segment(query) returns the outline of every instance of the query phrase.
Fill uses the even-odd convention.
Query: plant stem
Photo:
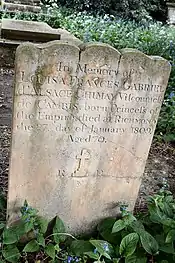
[[[78,239],[76,238],[72,235],[67,233],[54,233],[46,237],[48,238],[52,236],[58,235],[62,235],[69,236],[76,240]]]

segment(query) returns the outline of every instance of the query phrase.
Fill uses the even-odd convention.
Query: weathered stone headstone
[[[124,202],[129,204],[130,209],[133,209],[137,196],[141,180],[162,102],[170,73],[170,64],[161,57],[150,57],[136,50],[126,49],[120,52],[105,44],[90,44],[80,47],[56,41],[38,46],[28,43],[19,46],[16,55],[16,69],[11,157],[9,185],[8,212],[12,217],[27,198],[29,204],[39,209],[40,213],[46,217],[51,218],[58,214],[69,227],[72,234],[86,231],[102,218],[116,215],[118,211],[118,202]]]
[[[28,12],[39,13],[41,10],[41,1],[39,0],[4,0],[6,1],[1,1],[0,4],[1,10],[10,12],[14,12],[18,11],[23,12]]]
[[[170,25],[175,25],[175,3],[171,2],[167,2],[168,10],[168,21]]]

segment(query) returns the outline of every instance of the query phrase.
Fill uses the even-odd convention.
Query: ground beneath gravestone
[[[11,138],[11,131],[12,107],[12,93],[14,70],[14,55],[15,49],[7,48],[1,48],[0,51],[0,92],[0,191],[2,190],[5,195],[7,195],[8,178],[9,162],[10,142]],[[136,211],[145,209],[145,199],[149,194],[153,194],[159,189],[160,189],[163,178],[166,178],[170,186],[170,190],[175,194],[175,145],[166,144],[160,143],[153,143],[151,147],[144,174],[136,206]]]

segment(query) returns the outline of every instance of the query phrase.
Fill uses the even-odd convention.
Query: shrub
[[[106,14],[118,15],[121,17],[128,19],[133,19],[139,21],[140,21],[151,16],[155,19],[161,20],[162,21],[166,21],[167,17],[167,9],[166,5],[165,0],[109,0],[50,0],[41,0],[45,7],[46,6],[53,6],[70,8],[76,11],[86,11],[90,12],[94,14]]]

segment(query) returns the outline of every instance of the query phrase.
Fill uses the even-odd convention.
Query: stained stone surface
[[[5,3],[12,3],[16,4],[29,5],[33,6],[38,5],[39,7],[41,3],[40,0],[12,0],[14,1],[10,0],[5,0]]]
[[[118,51],[108,45],[95,43],[80,47],[59,41],[55,41],[47,44],[37,45],[26,43],[19,46],[16,53],[16,66],[12,138],[8,198],[8,209],[9,221],[14,219],[25,199],[43,215],[49,218],[54,217],[56,213],[64,220],[71,233],[81,233],[87,231],[103,218],[116,215],[119,210],[118,202],[124,202],[129,204],[129,208],[133,209],[138,193],[145,165],[170,73],[170,64],[161,57],[149,57],[137,50],[127,49]]]
[[[56,29],[58,34],[60,35],[60,39],[64,41],[66,43],[71,43],[75,45],[79,45],[83,43],[80,39],[77,38],[72,34],[68,31],[64,29],[60,28],[59,28],[57,29]]]
[[[44,42],[54,40],[58,40],[60,39],[60,35],[57,30],[56,30],[52,28],[47,24],[43,22],[28,21],[9,19],[2,19],[1,30],[1,38],[3,38],[13,40],[20,40],[25,41],[25,40],[29,41],[38,42]]]
[[[175,25],[175,3],[167,2],[168,10],[168,16],[169,24],[174,25]]]
[[[3,6],[3,10],[10,12],[14,12],[18,11],[19,12],[28,12],[39,13],[41,11],[41,7],[34,5],[25,5],[21,4],[9,3],[4,3]]]
[[[13,13],[17,11],[22,12],[27,12],[40,13],[41,11],[41,1],[39,0],[4,0],[6,1],[1,1],[0,4],[1,10],[7,11],[9,12],[13,12]]]

